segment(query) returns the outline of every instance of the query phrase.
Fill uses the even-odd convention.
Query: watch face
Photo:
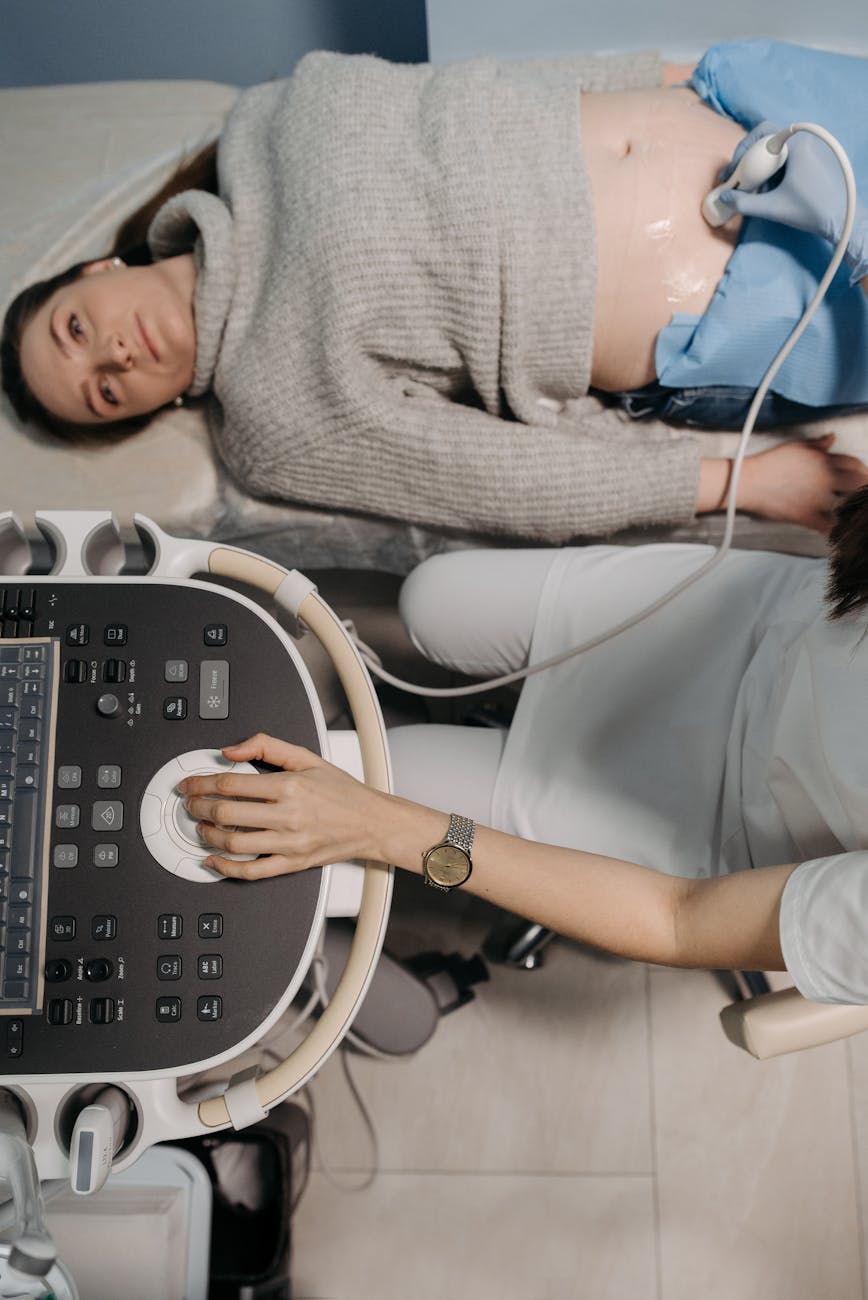
[[[449,887],[460,885],[470,876],[470,861],[468,856],[461,848],[447,844],[434,847],[425,858],[428,873],[436,883]]]

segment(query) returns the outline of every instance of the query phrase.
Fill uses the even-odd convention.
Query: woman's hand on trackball
[[[226,876],[254,880],[347,859],[376,857],[376,817],[389,797],[365,785],[308,750],[259,733],[245,741],[223,748],[224,757],[233,762],[260,760],[283,771],[256,775],[230,772],[184,778],[177,786],[208,845],[214,850],[206,863]],[[236,861],[223,854],[258,854],[253,860]]]

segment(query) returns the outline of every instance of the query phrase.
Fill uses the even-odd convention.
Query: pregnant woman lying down
[[[580,535],[604,535],[630,524],[678,523],[722,506],[729,463],[702,457],[701,437],[654,422],[636,423],[597,395],[636,393],[657,378],[655,348],[673,318],[703,318],[733,253],[741,218],[713,231],[700,216],[700,202],[744,135],[743,126],[708,107],[690,87],[663,85],[684,75],[652,54],[509,63],[486,59],[439,67],[392,65],[370,57],[316,53],[303,59],[288,79],[243,91],[226,121],[215,160],[206,157],[122,231],[108,256],[24,291],[8,311],[2,344],[3,384],[20,415],[38,417],[65,438],[131,434],[166,404],[205,397],[213,440],[230,470],[252,494],[442,526],[558,542]],[[737,496],[740,508],[825,531],[838,498],[868,481],[862,462],[832,453],[830,435],[811,444],[791,443],[748,459]]]

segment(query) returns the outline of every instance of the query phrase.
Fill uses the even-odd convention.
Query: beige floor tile
[[[491,966],[491,982],[479,986],[473,1003],[441,1019],[433,1037],[413,1058],[381,1062],[353,1056],[352,1067],[380,1138],[381,1166],[386,1170],[647,1173],[651,1170],[645,971],[639,966],[599,958],[561,942],[550,949],[544,969],[529,973]],[[369,1162],[369,1143],[337,1059],[330,1061],[312,1082],[322,1151],[329,1164],[349,1169]],[[447,923],[439,921],[440,933],[423,919],[424,939],[412,933],[412,918],[402,914],[392,938],[406,952],[428,946],[473,953],[484,929],[475,915],[458,913]]]
[[[716,1016],[725,999],[710,975],[702,972],[657,971],[650,975],[654,1104],[662,1289],[661,1300],[768,1300],[863,1300],[846,1052],[840,1043],[760,1063],[725,1041]]]
[[[657,1300],[653,1219],[653,1191],[650,1177],[381,1175],[369,1189],[358,1193],[340,1192],[314,1173],[293,1222],[293,1294],[296,1300]]]
[[[866,1280],[865,1292],[868,1296],[868,1033],[862,1033],[847,1040],[845,1046],[850,1072],[856,1168],[858,1183],[857,1208],[860,1224],[863,1259],[863,1276]]]

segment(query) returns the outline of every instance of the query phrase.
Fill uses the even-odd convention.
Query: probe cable
[[[738,482],[748,442],[753,431],[759,408],[776,374],[799,340],[824,296],[843,259],[855,220],[857,199],[854,173],[847,154],[834,136],[822,126],[808,122],[796,122],[770,137],[769,150],[778,153],[790,136],[804,130],[822,140],[833,152],[841,168],[846,189],[847,208],[843,230],[834,253],[813,297],[761,380],[746,417],[733,463],[726,495],[726,521],[723,539],[711,557],[701,567],[644,609],[605,632],[539,663],[478,683],[451,688],[431,688],[404,681],[383,669],[376,655],[350,631],[362,658],[370,672],[382,681],[408,693],[429,697],[458,697],[483,693],[545,671],[605,643],[648,618],[718,566],[730,549],[734,530]]]

